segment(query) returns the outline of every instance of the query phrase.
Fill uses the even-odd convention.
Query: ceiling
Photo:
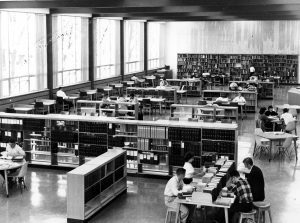
[[[49,8],[52,13],[90,13],[96,16],[113,17],[123,17],[127,19],[132,19],[174,21],[205,21],[250,20],[300,20],[300,0],[65,0],[35,0],[31,1],[27,0],[10,0],[6,1],[0,0],[0,8]]]

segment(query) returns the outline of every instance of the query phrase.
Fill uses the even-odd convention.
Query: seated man
[[[277,116],[278,114],[279,113],[275,112],[272,105],[271,104],[268,108],[268,109],[265,113],[266,116]]]
[[[17,156],[21,156],[25,157],[25,153],[23,149],[18,145],[16,144],[16,140],[12,138],[10,138],[9,142],[6,148],[7,156],[15,157]]]
[[[164,194],[165,198],[165,204],[168,208],[172,208],[175,212],[179,204],[178,204],[174,202],[178,194],[182,192],[183,186],[183,180],[185,176],[186,170],[182,168],[178,168],[176,172],[176,175],[171,178],[168,182],[165,188]],[[187,206],[183,205],[181,205],[180,208],[180,222],[182,223],[186,223],[187,219],[189,215],[189,210]]]
[[[63,98],[64,102],[64,103],[69,105],[69,107],[73,107],[73,103],[69,101],[65,100],[69,98],[66,94],[62,89],[62,87],[59,87],[57,93],[56,91],[56,96],[59,97]]]
[[[252,194],[253,196],[253,201],[264,201],[265,197],[265,192],[264,188],[265,186],[263,174],[260,168],[254,165],[253,162],[252,158],[248,157],[249,158],[245,158],[243,161],[245,168],[249,170],[250,172],[245,174],[245,176],[250,185]]]
[[[229,218],[231,219],[237,214],[240,212],[250,212],[253,208],[253,196],[251,190],[251,188],[247,180],[240,178],[240,173],[236,170],[234,170],[229,173],[230,177],[230,179],[228,183],[227,182],[228,188],[227,186],[228,191],[234,193],[236,197],[235,202],[234,202],[229,210]],[[232,222],[236,222],[234,221],[232,220]]]
[[[295,119],[291,113],[289,113],[289,109],[288,108],[284,108],[283,111],[283,113],[280,118],[281,119],[283,120],[285,125],[287,125],[289,122],[294,121],[295,121]]]

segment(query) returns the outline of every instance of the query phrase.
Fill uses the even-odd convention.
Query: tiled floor
[[[0,223],[57,223],[66,222],[66,172],[59,170],[52,170],[31,168],[28,174],[27,181],[29,190],[24,192],[21,196],[20,191],[13,190],[10,197],[6,199],[5,190],[0,184]],[[120,196],[118,199],[110,204],[93,218],[90,222],[113,223],[157,223],[164,222],[166,208],[164,207],[163,196],[163,190],[167,180],[128,177],[128,193]],[[272,203],[273,223],[295,223],[300,221],[300,165],[296,166],[294,160],[282,162],[276,161],[269,162],[266,160],[255,160],[256,164],[262,168],[265,177],[266,185],[266,198]],[[239,131],[239,157],[241,158],[252,152],[254,140],[253,138],[255,114],[251,114],[240,124]],[[289,87],[283,87],[276,90],[274,100],[264,101],[259,101],[259,106],[266,106],[286,103],[287,99],[286,93]],[[144,118],[153,119],[153,117],[146,116]],[[196,99],[188,99],[191,102]]]

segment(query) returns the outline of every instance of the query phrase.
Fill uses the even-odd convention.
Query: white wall
[[[300,21],[212,21],[207,22],[170,22],[166,23],[166,40],[165,45],[166,49],[166,64],[171,66],[176,77],[177,67],[177,53],[220,54],[295,54],[300,55]],[[298,81],[299,77],[300,71],[298,65]]]

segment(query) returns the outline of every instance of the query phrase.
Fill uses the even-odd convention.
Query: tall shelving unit
[[[298,66],[298,55],[283,55],[261,54],[177,54],[177,77],[180,78],[190,77],[192,76],[201,77],[202,73],[217,73],[219,72],[232,74],[248,75],[250,66],[254,66],[258,74],[262,74],[267,71],[271,75],[280,76],[280,82],[286,84],[298,84],[298,78],[297,74]]]
[[[127,190],[127,179],[126,158],[126,154],[124,150],[115,148],[78,167],[67,174],[67,185],[68,189],[67,196],[67,214],[68,222],[84,222],[94,214],[119,195]]]
[[[12,128],[17,128],[21,135],[26,135],[24,127],[25,120],[36,120],[36,123],[42,122],[46,125],[40,127],[45,133],[41,137],[50,137],[43,140],[47,143],[47,155],[37,156],[33,160],[33,151],[30,143],[24,146],[27,154],[27,159],[31,165],[63,166],[73,168],[81,165],[115,147],[123,148],[126,153],[128,171],[132,173],[152,175],[160,175],[168,176],[172,175],[172,166],[182,166],[182,156],[188,151],[193,151],[197,156],[195,166],[199,167],[204,164],[203,159],[205,160],[206,154],[203,154],[203,134],[203,130],[221,130],[219,137],[234,133],[234,146],[229,148],[227,153],[224,152],[227,139],[220,140],[220,144],[215,144],[214,147],[216,156],[221,155],[218,151],[223,151],[224,156],[226,153],[230,159],[237,159],[236,153],[237,149],[237,124],[215,123],[180,121],[159,120],[155,121],[122,120],[112,117],[79,116],[75,115],[62,115],[58,114],[52,115],[18,114],[5,113],[0,113],[1,131],[7,131]],[[176,155],[180,151],[181,158],[176,159]],[[216,141],[213,139],[211,140],[204,138],[208,141]],[[22,143],[22,137],[18,140]],[[30,131],[32,135],[34,131]]]

